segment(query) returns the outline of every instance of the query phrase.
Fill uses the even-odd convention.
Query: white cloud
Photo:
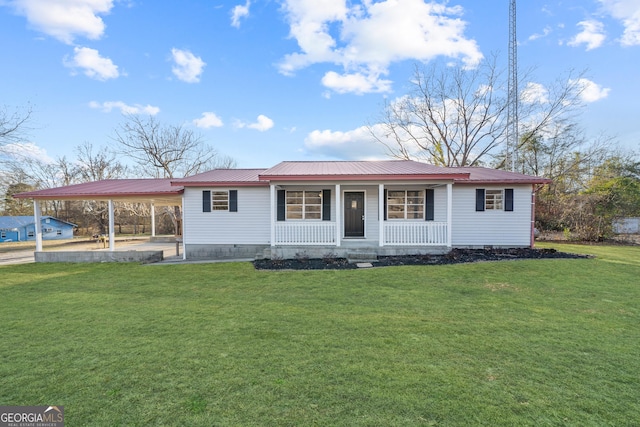
[[[257,130],[263,132],[268,130],[272,128],[274,124],[273,120],[264,115],[259,115],[256,122],[252,123],[247,123],[240,121],[235,122],[234,126],[238,128],[248,128]]]
[[[610,88],[604,88],[596,83],[588,79],[584,78],[582,78],[575,80],[569,80],[569,85],[575,85],[580,91],[581,89],[580,97],[584,102],[589,103],[595,102],[602,99],[606,98],[610,92]]]
[[[520,101],[526,104],[534,104],[538,103],[543,104],[549,102],[549,93],[547,89],[542,84],[533,82],[528,82],[520,94]]]
[[[14,0],[10,2],[18,14],[25,16],[32,27],[65,43],[71,44],[78,35],[92,40],[100,38],[104,33],[105,25],[100,15],[108,14],[113,6],[113,0]]]
[[[49,164],[54,162],[54,159],[47,154],[46,150],[38,146],[32,142],[25,143],[13,143],[2,146],[2,153],[10,158],[17,160],[28,159],[38,160],[44,163]]]
[[[92,100],[89,104],[89,108],[99,109],[106,113],[110,112],[114,109],[119,109],[122,114],[146,114],[152,116],[157,114],[161,111],[159,107],[152,106],[148,104],[145,106],[138,104],[133,105],[129,105],[121,101],[109,101],[101,103]]]
[[[547,26],[543,29],[542,33],[535,33],[528,37],[528,41],[533,41],[539,39],[547,37],[552,31],[552,27]]]
[[[274,125],[274,124],[273,120],[263,115],[259,115],[256,122],[248,125],[247,127],[253,129],[257,130],[262,132],[271,129]]]
[[[182,50],[173,48],[171,52],[173,60],[175,64],[172,68],[172,72],[178,79],[188,83],[196,83],[200,81],[200,77],[206,64],[201,58],[196,56],[188,50]]]
[[[218,117],[215,113],[211,112],[204,112],[201,118],[193,120],[193,124],[198,127],[206,129],[214,127],[222,127],[223,123],[222,119]]]
[[[406,60],[428,61],[440,56],[460,59],[467,67],[473,67],[481,61],[482,55],[475,41],[464,37],[466,23],[460,19],[463,11],[461,7],[451,7],[433,2],[426,3],[422,0],[387,0],[375,2],[367,1],[348,7],[346,0],[330,0],[319,2],[304,0],[285,0],[284,7],[290,27],[290,36],[296,40],[300,50],[285,56],[279,65],[280,73],[290,75],[303,68],[316,63],[332,63],[341,68],[341,72],[335,71],[325,74],[323,82],[327,87],[342,92],[354,92],[358,93],[386,91],[391,82],[377,79],[380,75],[386,75],[391,63]]]
[[[84,74],[89,77],[98,80],[104,81],[109,79],[118,78],[120,75],[118,68],[109,58],[101,57],[97,50],[85,47],[74,47],[74,56],[70,61],[66,56],[63,61],[64,65],[70,68],[74,69],[78,68],[82,69]]]
[[[581,27],[582,31],[572,38],[568,43],[569,46],[577,47],[581,45],[586,45],[586,50],[588,51],[600,47],[606,38],[606,35],[604,31],[604,26],[601,22],[594,20],[586,20],[578,23],[577,25]]]
[[[322,79],[322,84],[326,87],[338,93],[353,93],[360,94],[376,92],[391,92],[391,80],[383,80],[377,75],[364,75],[360,73],[344,74],[341,75],[333,71],[328,71]]]
[[[604,10],[614,18],[622,22],[625,29],[620,41],[623,46],[636,46],[640,45],[640,2],[637,0],[599,0],[602,5]]]
[[[233,8],[231,12],[231,25],[236,28],[240,28],[240,20],[248,16],[249,14],[250,0],[246,0],[248,1],[243,5],[238,5]]]
[[[385,147],[380,143],[374,140],[368,128],[363,126],[356,129],[344,132],[327,130],[316,130],[310,133],[305,139],[305,147],[309,152],[327,157],[345,160],[371,160],[389,158],[385,154]]]

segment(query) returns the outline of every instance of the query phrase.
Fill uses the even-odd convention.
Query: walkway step
[[[347,254],[347,259],[349,263],[368,263],[377,262],[378,258],[376,253],[362,252],[352,252]]]

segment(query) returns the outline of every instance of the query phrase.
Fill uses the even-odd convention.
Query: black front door
[[[364,192],[344,192],[344,237],[364,237]]]

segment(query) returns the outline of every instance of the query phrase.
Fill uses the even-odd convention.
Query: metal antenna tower
[[[508,59],[508,80],[507,131],[507,141],[506,166],[509,167],[509,162],[512,171],[515,171],[519,141],[518,118],[518,106],[519,102],[518,87],[517,41],[516,22],[516,0],[510,0],[509,11],[509,36]]]

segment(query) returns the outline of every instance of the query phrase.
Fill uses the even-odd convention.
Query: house
[[[244,257],[258,256],[288,258],[298,256],[321,257],[326,255],[343,256],[366,252],[372,256],[406,254],[442,253],[454,247],[467,248],[502,247],[529,247],[533,245],[534,205],[537,187],[549,183],[547,179],[492,169],[470,167],[444,168],[413,161],[389,161],[283,162],[269,169],[219,169],[172,181],[172,185],[183,187],[183,231],[184,253],[187,259]]]
[[[36,240],[36,232],[34,216],[2,216],[0,219],[0,242],[15,241],[32,241]],[[71,239],[73,236],[73,231],[76,225],[50,216],[43,216],[40,221],[43,240],[65,239]]]
[[[614,220],[612,226],[614,233],[619,234],[636,234],[640,233],[640,218],[636,217],[628,217]]]
[[[340,161],[282,162],[271,168],[253,169],[218,169],[188,177],[170,180],[108,180],[18,194],[13,197],[33,199],[38,213],[40,200],[105,200],[109,202],[111,238],[113,234],[113,201],[131,200],[165,204],[182,206],[182,229],[183,259],[218,259],[268,257],[292,258],[297,256],[320,257],[329,255],[339,257],[437,253],[445,253],[452,248],[529,247],[533,245],[535,202],[536,191],[551,180],[506,171],[473,167],[439,167],[415,161],[391,160],[387,161]],[[114,250],[114,239],[110,238],[110,249]]]

